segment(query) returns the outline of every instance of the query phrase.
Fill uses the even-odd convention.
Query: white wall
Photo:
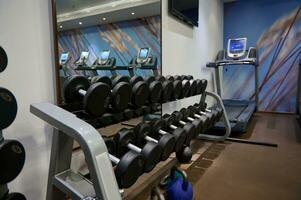
[[[204,78],[209,81],[208,90],[213,90],[213,70],[205,68],[206,63],[214,60],[218,51],[222,49],[223,45],[223,2],[220,0],[200,0],[199,13],[199,28],[192,28],[169,14],[168,11],[168,0],[162,0],[162,46],[163,50],[162,55],[162,71],[163,75],[175,75],[190,74],[197,78]]]
[[[47,179],[49,158],[50,128],[44,124],[41,120],[30,114],[29,109],[30,103],[43,101],[54,102],[53,60],[53,56],[51,46],[52,42],[51,37],[50,5],[48,0],[0,0],[0,22],[1,26],[0,37],[0,44],[7,52],[9,59],[8,69],[0,74],[0,86],[7,88],[13,92],[17,99],[19,108],[17,117],[13,125],[4,131],[5,138],[14,138],[19,140],[24,144],[27,154],[25,166],[20,175],[9,185],[12,191],[24,192],[28,199],[33,200],[40,200],[45,199],[45,195]]]

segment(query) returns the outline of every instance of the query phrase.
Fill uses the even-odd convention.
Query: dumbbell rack
[[[2,199],[5,194],[6,196],[7,190],[8,192],[8,188],[7,184],[3,184],[5,185],[0,185],[0,199]],[[2,130],[0,130],[0,143],[4,140]]]
[[[99,200],[121,199],[121,195],[116,181],[112,165],[108,155],[106,146],[99,132],[87,123],[81,120],[71,113],[49,103],[40,103],[36,104],[32,104],[30,108],[31,113],[42,119],[53,127],[53,131],[51,153],[46,200],[52,200],[65,199],[66,195],[75,200],[79,200],[88,197],[95,197]],[[70,169],[74,139],[79,144],[84,153],[87,165],[90,172],[92,182],[81,175],[76,173]]]

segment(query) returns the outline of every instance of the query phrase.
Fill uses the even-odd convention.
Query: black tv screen
[[[194,26],[198,26],[199,12],[199,0],[169,0],[169,9],[170,13],[189,24]]]

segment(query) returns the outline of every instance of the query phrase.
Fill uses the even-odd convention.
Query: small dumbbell
[[[195,137],[196,133],[196,129],[195,126],[189,123],[186,123],[182,121],[181,120],[176,118],[178,116],[176,115],[170,115],[166,114],[162,117],[173,131],[180,127],[177,126],[182,126],[179,128],[181,128],[185,131],[186,135],[185,143],[186,145],[190,145],[191,140]]]
[[[182,81],[181,77],[175,76],[176,77],[170,76],[166,76],[166,79],[173,82],[176,81],[176,80],[181,82],[182,87],[181,91],[181,95],[180,95],[179,99],[189,97],[190,86],[190,82],[187,80]]]
[[[139,154],[133,151],[128,151],[123,155],[122,155],[120,159],[114,156],[116,152],[116,146],[115,141],[111,138],[103,138],[104,140],[109,153],[109,158],[111,161],[115,166],[115,174],[117,182],[120,188],[128,188],[134,184],[139,177],[143,172],[145,161],[142,155]]]
[[[208,124],[205,123],[208,123],[207,119],[199,118],[194,118],[190,116],[190,111],[185,108],[183,108],[178,112],[182,114],[182,116],[180,116],[183,121],[188,122],[192,124],[196,127],[196,133],[195,137],[196,137],[200,134],[207,128]]]
[[[146,123],[140,123],[134,128],[136,135],[136,144],[139,146],[145,145],[146,142],[153,142],[159,144],[159,145],[162,149],[162,151],[161,160],[164,161],[168,158],[173,151],[176,143],[176,140],[174,136],[170,134],[166,133],[165,135],[165,133],[153,134],[152,129],[150,125]]]
[[[121,155],[129,149],[138,153],[142,155],[146,162],[144,166],[144,172],[149,172],[160,162],[161,158],[162,151],[161,147],[157,144],[152,142],[147,142],[145,146],[144,145],[142,149],[134,145],[135,141],[135,137],[134,130],[123,128],[115,135],[114,139],[116,143],[117,147],[117,155]]]

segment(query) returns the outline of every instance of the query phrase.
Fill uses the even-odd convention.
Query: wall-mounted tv
[[[193,26],[198,26],[199,12],[199,0],[169,0],[169,12],[173,15],[187,23]]]

